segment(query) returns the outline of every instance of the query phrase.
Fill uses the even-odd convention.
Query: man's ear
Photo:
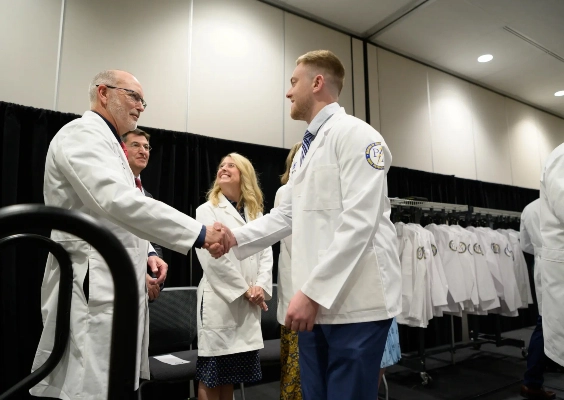
[[[323,75],[319,74],[314,77],[313,85],[313,89],[314,93],[316,93],[320,91],[324,86],[325,85],[325,81]]]

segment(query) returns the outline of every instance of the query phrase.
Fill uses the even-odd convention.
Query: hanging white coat
[[[196,252],[204,273],[197,290],[198,355],[208,357],[245,352],[264,348],[261,330],[261,308],[249,301],[243,296],[250,286],[259,286],[264,289],[266,299],[270,299],[272,294],[272,270],[273,260],[272,249],[268,247],[257,254],[240,261],[231,252],[217,259],[212,258],[207,250],[197,249]],[[197,208],[196,219],[206,225],[210,225],[217,221],[232,229],[245,225],[245,221],[224,195],[220,193],[217,207],[208,201]],[[249,215],[245,207],[245,218],[249,222]],[[275,313],[275,309],[266,312]]]
[[[545,354],[559,364],[564,366],[564,226],[564,145],[560,145],[551,153],[546,162],[541,176],[540,189],[540,229],[542,241],[542,247],[539,264],[541,270],[542,292],[542,313]]]
[[[200,233],[202,225],[171,207],[146,196],[135,187],[133,175],[120,145],[104,120],[94,112],[87,111],[83,116],[64,126],[52,140],[47,154],[44,183],[45,205],[80,211],[100,220],[118,239],[129,253],[135,269],[139,294],[139,317],[136,370],[136,377],[148,378],[148,328],[145,278],[147,265],[148,240],[186,254]],[[107,397],[114,285],[108,266],[97,251],[86,242],[64,232],[52,231],[51,238],[62,245],[73,257],[73,282],[69,342],[61,361],[54,371],[30,391],[34,396],[66,399],[99,399]],[[42,315],[44,327],[32,369],[38,369],[50,355],[53,344],[60,273],[57,261],[50,255],[47,261],[41,292]],[[89,272],[88,299],[84,292],[85,275]]]

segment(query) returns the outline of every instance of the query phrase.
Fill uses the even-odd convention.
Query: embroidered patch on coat
[[[366,149],[365,153],[365,157],[367,161],[373,168],[381,170],[385,169],[383,149],[381,142],[376,142],[369,145]]]

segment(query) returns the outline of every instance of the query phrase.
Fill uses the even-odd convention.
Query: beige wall
[[[370,123],[383,135],[393,154],[393,165],[491,182],[538,188],[541,168],[551,151],[564,140],[564,120],[545,113],[457,78],[371,45],[367,45],[368,93],[365,89],[364,52],[362,41],[254,0],[170,0],[165,3],[149,1],[140,8],[135,0],[0,0],[0,36],[11,39],[0,42],[3,61],[0,65],[0,100],[66,112],[81,113],[88,109],[87,86],[94,74],[106,68],[119,68],[133,72],[143,85],[148,106],[140,121],[141,125],[195,133],[208,136],[288,148],[301,139],[307,124],[289,118],[289,102],[285,97],[296,58],[308,50],[323,48],[333,50],[344,63],[347,74],[339,103],[350,113],[366,121],[366,96],[370,102]]]

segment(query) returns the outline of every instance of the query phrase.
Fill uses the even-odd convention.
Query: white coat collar
[[[245,220],[241,217],[240,213],[236,210],[228,199],[220,192],[218,196],[219,200],[218,207],[223,209],[229,214],[235,218],[241,225],[245,225]],[[246,218],[248,218],[247,214],[246,213],[246,208],[245,211]]]
[[[109,140],[124,165],[124,169],[129,173],[131,183],[135,186],[133,173],[129,166],[129,162],[120,144],[116,139],[116,137],[102,117],[96,113],[92,111],[87,111],[83,114],[83,118],[90,120],[94,123],[101,125],[103,128],[102,130],[106,139]]]
[[[342,117],[346,116],[346,112],[342,106],[338,111],[336,111],[333,115],[320,129],[317,133],[301,165],[296,172],[297,175],[296,178],[303,173],[318,147],[324,142],[327,135],[331,129]]]

